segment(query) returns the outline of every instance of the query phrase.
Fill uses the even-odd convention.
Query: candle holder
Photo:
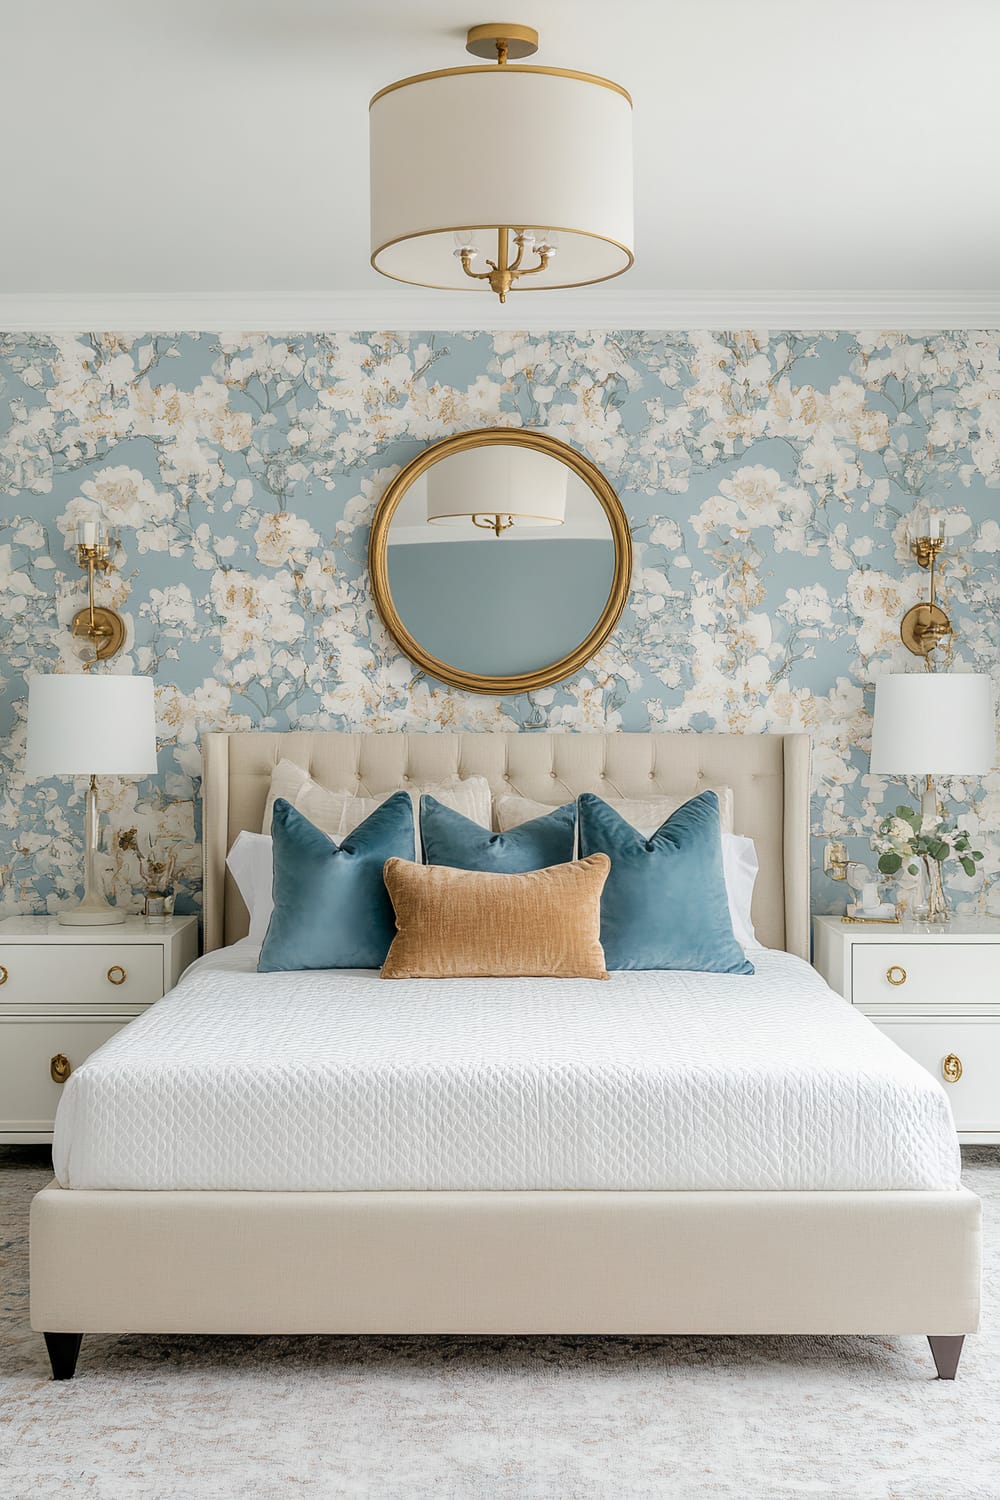
[[[95,604],[95,572],[105,572],[111,567],[111,546],[104,527],[100,522],[84,521],[77,526],[77,558],[79,566],[88,573],[88,604],[75,614],[72,624],[73,636],[89,639],[95,651],[94,657],[84,663],[85,671],[99,661],[109,660],[119,652],[124,644],[126,633],[125,623],[120,614],[112,608]]]

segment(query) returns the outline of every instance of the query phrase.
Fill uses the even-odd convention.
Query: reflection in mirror
[[[457,453],[430,468],[425,477],[427,496],[426,510],[428,523],[467,528],[471,524],[499,535],[505,530],[559,526],[565,523],[569,469],[549,455],[530,448],[500,445]]]
[[[616,546],[608,514],[591,487],[557,458],[527,446],[497,443],[448,454],[418,476],[402,496],[388,527],[387,572],[392,603],[406,631],[430,656],[459,671],[484,677],[510,677],[543,669],[571,655],[595,628],[607,606],[616,578]]]

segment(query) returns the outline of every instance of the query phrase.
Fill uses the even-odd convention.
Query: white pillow
[[[273,852],[271,836],[243,830],[238,836],[227,856],[226,863],[250,915],[249,936],[257,946],[262,946],[273,908]]]
[[[751,912],[754,887],[759,870],[759,862],[753,840],[748,837],[722,832],[723,867],[731,918],[735,939],[746,952],[764,948],[755,935]]]
[[[270,834],[273,805],[276,798],[283,798],[324,832],[339,840],[350,833],[394,793],[389,792],[373,797],[364,797],[325,788],[294,762],[282,758],[273,770],[262,825],[262,833]],[[441,783],[406,787],[413,802],[418,860],[420,856],[419,825],[419,797],[424,793],[432,795],[444,805],[486,828],[491,828],[491,795],[488,781],[482,777],[463,778],[454,776]]]
[[[647,799],[602,797],[606,803],[633,827],[648,826],[659,827],[695,794],[674,796],[659,795]],[[499,831],[506,832],[531,819],[543,816],[553,811],[557,804],[545,804],[515,795],[507,795],[496,798],[497,827]],[[715,791],[719,801],[721,826],[724,832],[733,832],[733,794],[731,786],[703,786],[702,791]]]

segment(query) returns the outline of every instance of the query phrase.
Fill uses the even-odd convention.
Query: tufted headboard
[[[224,863],[229,849],[240,830],[260,831],[272,768],[282,757],[293,760],[327,788],[367,795],[382,794],[414,782],[436,782],[455,774],[485,776],[495,796],[514,793],[557,806],[586,791],[629,798],[697,793],[704,783],[733,787],[735,831],[754,838],[761,864],[752,913],[761,942],[808,958],[810,740],[802,734],[741,735],[704,733],[353,733],[307,732],[208,734],[203,741],[204,940],[206,952],[234,942],[248,932],[247,912]]]

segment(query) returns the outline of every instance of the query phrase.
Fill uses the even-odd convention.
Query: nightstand
[[[867,1015],[902,1048],[945,1084],[961,1142],[1000,1144],[1000,920],[955,918],[945,926],[904,924],[897,927],[843,923],[838,917],[823,916],[814,918],[814,965],[830,986]]]
[[[141,917],[128,917],[124,924],[96,927],[61,926],[54,917],[21,916],[0,920],[0,1143],[49,1143],[62,1083],[87,1056],[172,987],[198,953],[198,919],[193,916],[174,917],[164,923],[150,924]]]

